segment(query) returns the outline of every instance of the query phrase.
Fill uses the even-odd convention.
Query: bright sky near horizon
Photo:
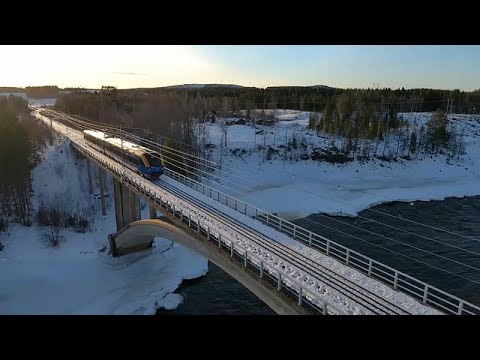
[[[19,87],[45,85],[56,85],[62,88],[71,87],[100,88],[103,84],[121,88],[154,87],[191,83],[215,83],[262,87],[284,85],[324,85],[346,88],[388,87],[458,89],[470,91],[480,88],[480,45],[460,46],[448,45],[243,45],[44,45],[0,45],[0,86],[14,86]]]

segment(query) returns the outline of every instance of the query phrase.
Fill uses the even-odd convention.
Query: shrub
[[[0,232],[5,232],[7,230],[8,226],[8,221],[6,219],[0,218]]]
[[[50,247],[55,248],[59,246],[61,241],[63,240],[63,236],[60,235],[60,228],[57,226],[50,225],[47,231],[41,235],[42,240],[47,247]]]
[[[72,227],[70,228],[75,228],[77,224],[77,219],[75,216],[71,215],[68,215],[64,217],[63,221],[63,225],[65,228]]]
[[[49,209],[42,203],[39,208],[37,212],[37,218],[36,216],[37,222],[38,224],[42,226],[49,226],[50,224]]]
[[[74,231],[80,233],[85,233],[89,227],[89,221],[83,218],[79,218],[75,227],[74,226]]]

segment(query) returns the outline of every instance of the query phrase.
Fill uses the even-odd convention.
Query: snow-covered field
[[[18,93],[0,92],[0,96],[8,97],[9,96],[17,96],[27,100],[27,101],[29,105],[38,106],[54,106],[56,102],[56,98],[47,98],[43,99],[29,98],[26,93]]]
[[[0,92],[0,96],[8,97],[11,96],[17,96],[22,98],[26,100],[28,99],[28,97],[26,93],[16,92]]]
[[[39,99],[29,98],[28,101],[29,105],[38,106],[45,106],[47,107],[54,106],[56,102],[56,98],[51,98]]]
[[[65,240],[58,248],[47,248],[39,237],[47,230],[36,225],[26,227],[11,223],[7,234],[0,234],[0,241],[6,247],[0,253],[0,314],[154,314],[157,308],[175,309],[183,300],[182,296],[173,293],[184,279],[192,279],[207,274],[209,262],[188,249],[161,238],[156,238],[153,249],[119,258],[113,258],[107,254],[107,234],[116,232],[114,211],[111,196],[107,197],[107,216],[101,216],[98,197],[98,187],[95,183],[94,195],[89,195],[85,161],[76,159],[66,142],[55,148],[48,148],[43,155],[45,160],[34,170],[34,195],[33,204],[36,209],[42,201],[47,204],[59,204],[63,209],[78,212],[93,221],[90,226],[92,231],[83,234],[64,229],[61,233]],[[148,207],[142,208],[142,219],[147,217]],[[109,180],[108,194],[112,187]]]
[[[273,156],[271,160],[266,160],[264,150],[254,151],[260,145],[268,145],[279,150],[295,136],[298,145],[303,141],[309,149],[326,146],[327,139],[317,136],[314,131],[307,129],[309,113],[290,110],[277,110],[274,115],[280,120],[275,127],[243,125],[232,125],[227,128],[227,149],[221,154],[221,147],[225,140],[220,118],[215,124],[207,123],[199,125],[198,135],[205,134],[205,143],[216,145],[210,151],[210,160],[224,164],[222,171],[215,170],[216,182],[204,181],[205,185],[213,186],[242,200],[288,219],[296,219],[320,212],[337,215],[356,216],[360,211],[378,204],[392,201],[441,200],[447,197],[458,197],[480,195],[480,116],[466,115],[450,115],[452,126],[464,129],[467,154],[447,162],[445,155],[421,160],[403,160],[387,162],[375,159],[363,163],[358,161],[341,164],[332,164],[320,161],[283,159],[281,154]],[[423,125],[430,119],[431,113],[402,114],[405,120],[417,125]]]

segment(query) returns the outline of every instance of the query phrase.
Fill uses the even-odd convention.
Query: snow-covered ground
[[[215,170],[216,179],[205,183],[251,204],[282,216],[287,219],[296,219],[320,212],[336,215],[356,216],[360,211],[378,204],[392,201],[441,200],[447,197],[480,196],[480,116],[451,114],[450,118],[453,127],[464,129],[467,154],[447,162],[445,155],[421,160],[403,160],[387,162],[375,159],[363,163],[358,161],[341,164],[331,164],[323,161],[282,159],[281,153],[266,161],[264,150],[254,151],[259,146],[268,145],[281,151],[283,146],[295,138],[299,147],[304,141],[310,154],[312,148],[326,146],[327,139],[319,136],[312,130],[307,129],[309,113],[290,110],[277,110],[274,115],[280,120],[275,127],[243,125],[227,126],[227,140],[228,150],[221,155],[221,148],[224,141],[221,118],[215,124],[207,123],[199,125],[198,134],[205,137],[205,143],[216,145],[210,151],[210,160],[225,165],[221,171]],[[404,119],[415,125],[425,125],[432,113],[403,114]],[[297,156],[302,152],[297,149]]]
[[[27,101],[29,105],[38,106],[54,106],[56,102],[56,98],[47,98],[43,99],[29,98],[26,93],[17,92],[17,93],[4,92],[0,92],[0,96],[8,97],[9,96],[17,96],[22,98]]]
[[[13,96],[17,96],[22,98],[26,100],[28,99],[28,97],[26,93],[18,92],[0,92],[0,96],[6,97]]]
[[[56,98],[50,98],[40,99],[28,98],[28,102],[30,105],[37,106],[44,106],[49,107],[54,106],[56,102]]]
[[[91,231],[83,234],[64,228],[61,233],[65,240],[58,248],[46,248],[40,237],[47,229],[35,225],[27,227],[11,223],[8,232],[0,234],[0,242],[6,247],[0,253],[0,314],[154,314],[157,308],[175,309],[183,300],[182,296],[173,293],[184,279],[192,279],[207,274],[209,262],[186,248],[161,238],[156,238],[153,249],[113,259],[108,253],[107,235],[116,231],[114,211],[111,196],[107,196],[107,216],[101,216],[98,197],[98,185],[95,184],[94,195],[89,195],[85,160],[76,159],[67,142],[48,149],[43,153],[44,160],[33,172],[34,199],[33,204],[36,209],[43,202],[47,204],[58,204],[62,209],[80,214],[91,220]],[[142,218],[147,218],[148,207],[143,207]],[[112,189],[110,180],[107,193]]]

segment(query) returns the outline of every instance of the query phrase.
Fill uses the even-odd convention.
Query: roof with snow
[[[118,148],[120,148],[138,156],[140,156],[144,153],[158,153],[153,150],[131,142],[124,140],[120,138],[109,135],[101,131],[93,130],[84,130],[83,132],[100,140],[108,143]]]

